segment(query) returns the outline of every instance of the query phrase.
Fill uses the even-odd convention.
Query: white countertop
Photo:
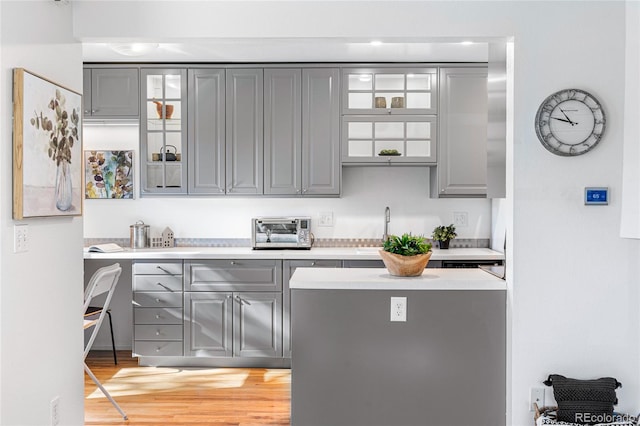
[[[290,289],[323,289],[346,290],[506,290],[506,282],[480,269],[467,269],[453,268],[449,269],[431,268],[426,269],[420,277],[398,277],[390,275],[385,268],[297,268],[290,280]]]
[[[88,252],[88,248],[84,248],[84,259],[91,259],[191,259],[254,259],[329,260],[333,259],[344,260],[374,260],[381,259],[378,253],[379,248],[373,247],[359,247],[313,248],[309,250],[254,250],[249,247],[174,247],[176,248],[142,249],[135,249],[125,248],[124,251],[112,253],[98,253]],[[504,260],[504,254],[487,248],[455,248],[444,250],[434,248],[431,260]]]

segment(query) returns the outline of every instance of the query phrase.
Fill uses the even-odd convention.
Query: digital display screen
[[[585,205],[608,205],[608,187],[591,187],[589,188],[585,188]]]

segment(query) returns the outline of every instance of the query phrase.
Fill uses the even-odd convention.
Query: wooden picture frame
[[[13,74],[13,216],[15,220],[34,217],[82,216],[82,95],[22,68],[15,68]]]

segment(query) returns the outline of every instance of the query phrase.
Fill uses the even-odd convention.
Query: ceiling
[[[83,42],[83,62],[178,62],[182,63],[205,62],[374,62],[487,62],[487,43],[462,43],[461,41],[433,42],[406,40],[393,40],[374,45],[368,40],[357,40],[330,38],[254,39],[234,39],[178,40],[174,42],[150,43],[156,47],[150,51],[131,56],[118,53],[113,49],[114,43]],[[123,45],[120,40],[117,44]]]

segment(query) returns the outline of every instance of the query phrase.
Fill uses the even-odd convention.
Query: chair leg
[[[85,372],[89,375],[92,380],[100,389],[103,393],[114,406],[122,416],[124,420],[129,420],[126,414],[112,397],[109,393],[98,380],[89,368],[85,361],[84,366]]]
[[[116,349],[115,345],[113,329],[112,320],[112,318],[110,310],[107,310],[107,312],[109,320],[111,334],[112,348],[113,353],[114,363],[116,366],[118,364],[117,359]]]

